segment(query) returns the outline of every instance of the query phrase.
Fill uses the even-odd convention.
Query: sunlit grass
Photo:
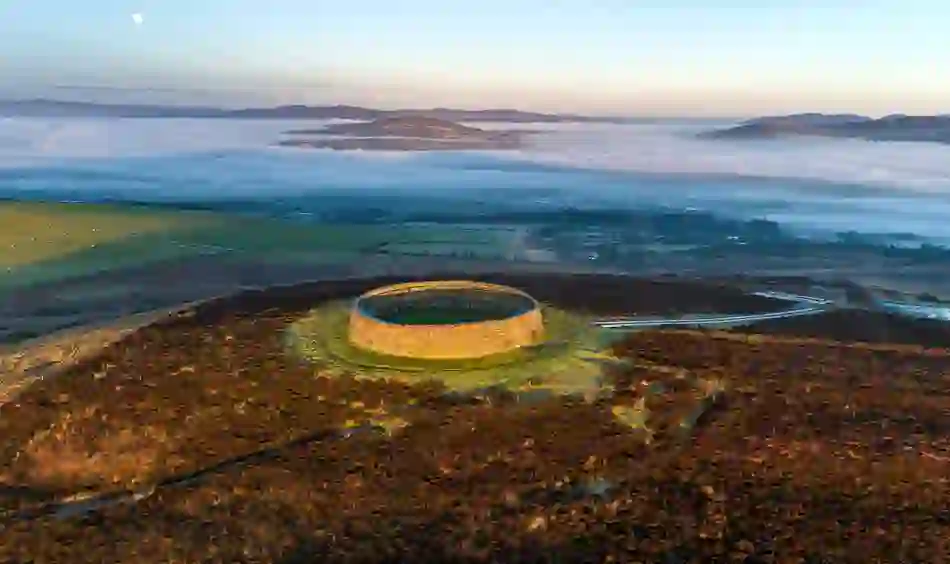
[[[274,263],[311,264],[348,263],[365,254],[375,254],[394,242],[411,246],[419,253],[426,254],[450,244],[456,246],[456,253],[486,246],[485,234],[436,226],[333,224],[296,222],[280,219],[242,216],[219,212],[158,210],[144,206],[100,204],[22,202],[0,202],[0,287],[18,287],[166,261],[211,255]],[[506,239],[498,234],[497,247],[504,248]]]
[[[71,204],[56,204],[9,202],[1,202],[0,207],[0,267],[13,267],[61,258],[71,254],[138,235],[164,233],[198,227],[208,217],[200,214],[144,211],[116,206]]]

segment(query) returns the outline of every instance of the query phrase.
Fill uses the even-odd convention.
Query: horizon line
[[[669,119],[743,119],[756,116],[715,116],[693,117],[678,115],[646,115],[592,112],[564,111],[547,111],[498,106],[474,107],[461,105],[405,106],[384,106],[341,103],[311,103],[303,102],[272,104],[230,105],[226,104],[216,105],[184,103],[101,102],[84,99],[57,98],[37,96],[38,97],[0,98],[0,104],[31,103],[71,104],[106,107],[143,108],[181,108],[226,111],[231,111],[291,108],[347,108],[386,112],[415,111],[503,112],[514,112],[547,116],[610,119],[660,120]]]
[[[302,102],[271,104],[196,104],[184,102],[147,103],[139,102],[110,102],[85,99],[75,99],[71,97],[54,97],[36,96],[32,97],[0,97],[0,104],[37,103],[86,105],[104,107],[143,108],[180,108],[219,111],[266,110],[288,108],[347,108],[386,112],[450,111],[469,112],[513,112],[546,116],[606,119],[642,120],[646,121],[691,119],[696,120],[742,120],[767,117],[782,117],[802,115],[851,115],[873,119],[895,116],[922,117],[943,117],[950,116],[950,112],[923,114],[893,112],[876,114],[853,111],[822,111],[808,110],[739,115],[704,116],[693,116],[680,114],[654,115],[598,112],[560,111],[548,111],[499,106],[474,107],[462,105],[402,106],[386,106],[340,103],[312,103]],[[154,90],[170,91],[179,89],[164,88]]]

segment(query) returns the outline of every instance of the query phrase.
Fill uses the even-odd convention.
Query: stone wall
[[[543,339],[544,332],[542,315],[536,301],[534,309],[506,319],[467,323],[435,325],[402,325],[381,321],[364,314],[359,306],[361,299],[374,296],[403,294],[431,290],[467,290],[520,295],[530,298],[527,294],[513,288],[499,285],[467,281],[437,281],[393,285],[367,292],[355,304],[349,319],[349,340],[355,346],[375,353],[393,356],[429,359],[446,359],[478,358],[511,351],[521,347],[537,344]]]

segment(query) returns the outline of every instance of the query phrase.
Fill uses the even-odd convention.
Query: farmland
[[[465,230],[430,224],[402,225],[376,224],[317,224],[208,212],[153,210],[147,207],[81,204],[5,203],[0,208],[0,288],[19,287],[155,263],[213,255],[243,260],[265,260],[270,262],[345,263],[364,255],[495,257],[505,256],[508,241],[514,237],[512,230]]]

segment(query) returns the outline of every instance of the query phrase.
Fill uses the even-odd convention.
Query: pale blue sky
[[[99,0],[0,0],[0,97],[48,96],[116,101],[242,104],[277,103],[346,103],[385,106],[512,106],[531,109],[650,115],[743,115],[801,110],[929,113],[950,111],[950,2],[943,0],[571,0]],[[140,12],[145,22],[137,27],[130,15]]]

